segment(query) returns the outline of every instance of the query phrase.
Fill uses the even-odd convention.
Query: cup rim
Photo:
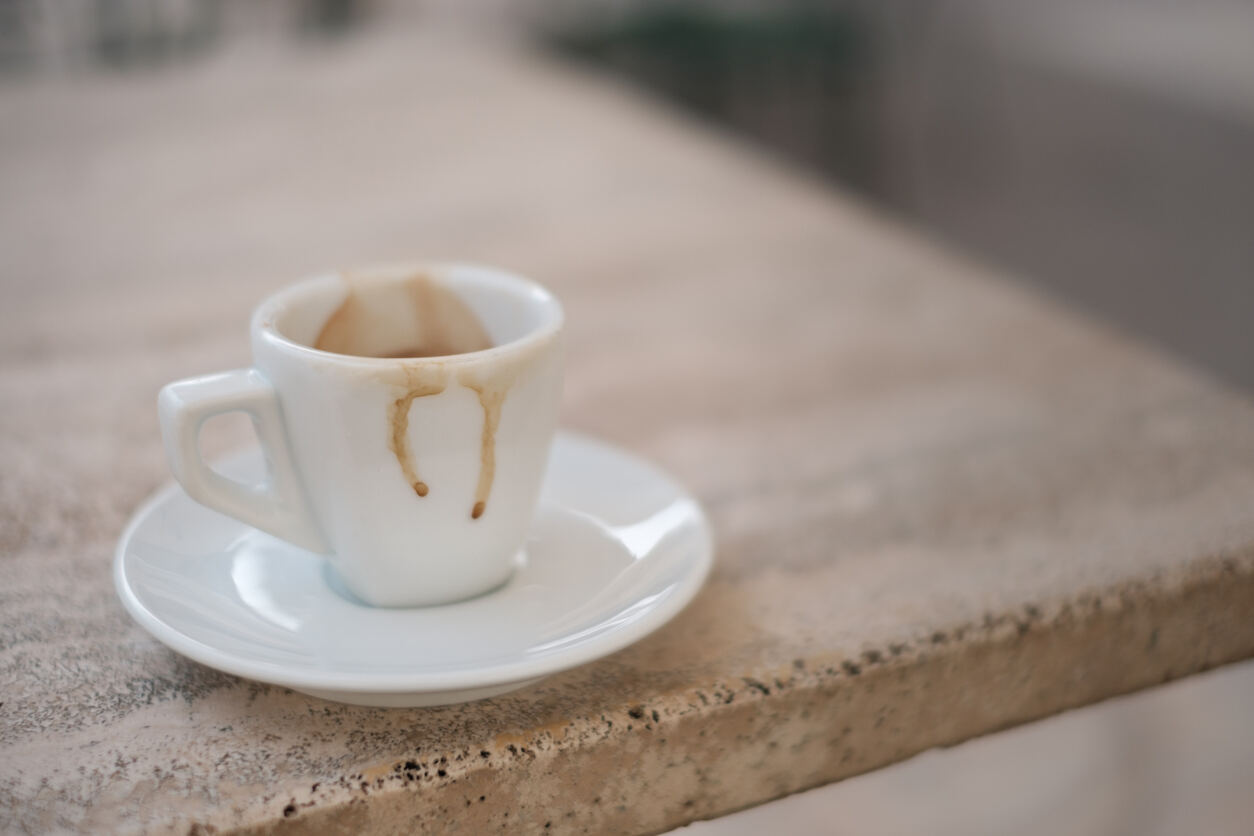
[[[440,261],[436,262],[413,261],[376,264],[350,270],[341,270],[308,276],[285,286],[266,297],[254,310],[250,323],[251,333],[273,347],[304,358],[377,369],[423,364],[430,365],[484,361],[545,342],[561,331],[565,321],[564,309],[555,295],[535,280],[497,267],[467,262]],[[548,315],[544,323],[515,339],[484,349],[456,354],[405,358],[374,357],[325,351],[296,341],[281,332],[276,324],[277,317],[285,305],[330,283],[343,281],[347,272],[355,277],[368,278],[423,273],[445,282],[459,274],[471,273],[519,296],[525,297],[546,309]]]

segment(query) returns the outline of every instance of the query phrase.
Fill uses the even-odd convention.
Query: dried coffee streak
[[[477,393],[484,417],[481,436],[480,471],[475,493],[475,500],[471,513],[472,519],[478,519],[486,509],[486,502],[490,494],[495,474],[495,459],[496,435],[500,420],[501,410],[508,388],[499,385],[495,388],[463,378],[459,379],[462,385]]]
[[[419,342],[411,345],[366,348],[379,337],[371,311],[360,294],[365,290],[355,278],[344,272],[340,275],[348,289],[344,299],[323,325],[314,347],[337,353],[401,359],[448,356],[491,348],[491,342],[478,318],[458,296],[423,274],[416,274],[396,286],[403,294],[396,302],[408,310]],[[408,437],[410,410],[415,399],[443,393],[447,387],[447,373],[442,366],[408,365],[401,368],[405,376],[405,393],[390,404],[388,414],[390,430],[389,448],[398,461],[407,482],[419,497],[427,496],[430,487],[420,479]],[[488,382],[464,372],[457,381],[477,394],[483,413],[479,474],[470,518],[479,519],[485,512],[496,470],[495,443],[503,405],[510,383],[499,379]]]
[[[413,401],[417,398],[440,394],[446,389],[446,382],[441,374],[441,378],[420,383],[411,383],[409,391],[404,395],[393,402],[389,410],[389,419],[391,430],[389,447],[397,459],[405,478],[419,497],[425,497],[429,491],[427,484],[418,478],[415,462],[409,446],[408,437],[409,411]]]

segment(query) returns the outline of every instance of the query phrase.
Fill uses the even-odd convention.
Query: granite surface
[[[14,831],[167,832],[655,832],[875,768],[920,752],[1254,654],[1254,405],[1214,381],[929,242],[749,148],[619,87],[518,50],[430,34],[370,35],[332,46],[292,45],[280,54],[247,48],[168,73],[38,79],[0,86],[0,828]],[[128,619],[111,589],[111,550],[132,509],[167,478],[153,408],[158,386],[177,377],[247,364],[246,315],[268,291],[311,271],[420,256],[498,263],[540,278],[564,298],[570,323],[564,424],[637,450],[671,471],[706,503],[719,547],[708,587],[677,620],[632,648],[507,696],[462,706],[408,710],[354,709],[218,673],[169,652]],[[242,429],[230,425],[208,438],[210,453],[242,443]]]

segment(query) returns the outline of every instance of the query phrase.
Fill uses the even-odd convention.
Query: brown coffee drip
[[[388,415],[390,429],[389,446],[401,467],[403,475],[419,497],[425,497],[429,491],[428,485],[418,477],[416,463],[408,442],[409,411],[414,399],[442,393],[446,387],[445,373],[441,367],[422,371],[407,369],[408,391],[390,405]]]
[[[404,367],[407,380],[405,393],[390,404],[388,412],[389,432],[389,447],[399,463],[405,478],[419,498],[429,494],[429,485],[419,477],[414,456],[408,443],[409,411],[415,399],[443,393],[447,387],[447,377],[443,366]],[[509,370],[485,381],[476,375],[460,374],[457,382],[476,393],[483,413],[480,449],[480,468],[470,515],[472,519],[478,519],[485,513],[496,471],[496,437],[505,398],[514,379],[513,371]]]
[[[508,390],[508,382],[496,382],[496,385],[488,385],[462,377],[458,379],[462,384],[476,392],[483,412],[484,420],[481,437],[481,455],[480,472],[475,494],[475,500],[471,514],[472,519],[478,519],[484,512],[495,474],[495,441],[503,403]]]
[[[349,292],[323,326],[313,346],[319,350],[358,356],[398,359],[441,357],[491,348],[491,343],[482,324],[468,306],[450,289],[424,275],[416,275],[402,282],[369,284],[344,275]],[[406,480],[419,498],[427,496],[431,487],[419,477],[416,459],[409,445],[409,413],[414,400],[443,393],[448,386],[448,372],[443,364],[402,365],[403,393],[388,406],[388,447],[396,458]],[[496,438],[503,402],[517,372],[510,367],[489,375],[462,373],[457,382],[476,393],[483,412],[479,475],[470,516],[475,520],[484,515],[496,471]]]

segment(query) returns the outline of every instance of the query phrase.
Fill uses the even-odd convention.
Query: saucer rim
[[[465,690],[539,679],[608,656],[637,642],[669,622],[691,602],[704,585],[713,567],[715,543],[708,516],[695,496],[654,463],[623,448],[581,433],[561,429],[553,440],[594,448],[641,466],[691,504],[697,537],[692,568],[677,582],[671,595],[639,619],[568,649],[558,651],[541,659],[525,660],[465,670],[408,674],[328,671],[296,673],[281,663],[248,660],[188,636],[149,611],[130,586],[125,569],[127,548],[140,527],[158,507],[183,491],[178,482],[169,482],[142,502],[132,514],[115,547],[112,571],[116,593],[130,616],[159,642],[190,659],[223,672],[287,688],[346,692],[409,693]],[[246,446],[215,460],[218,464],[243,456],[253,448]],[[248,527],[246,523],[224,517],[233,525]]]

